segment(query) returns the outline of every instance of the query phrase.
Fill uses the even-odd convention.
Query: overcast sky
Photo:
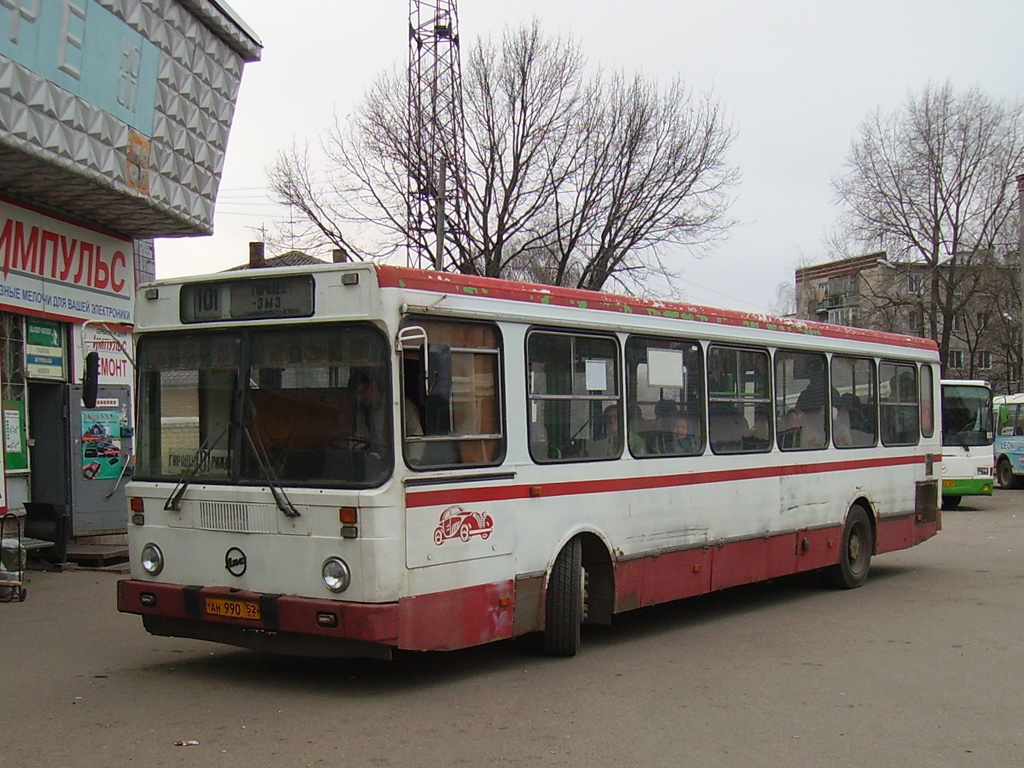
[[[911,91],[950,80],[957,92],[976,86],[995,99],[1015,101],[1024,97],[1024,1],[1016,0],[870,0],[840,4],[823,0],[719,0],[701,3],[683,0],[515,0],[458,0],[462,46],[538,17],[548,35],[573,35],[591,64],[642,74],[666,84],[677,75],[696,91],[712,90],[738,134],[728,158],[742,172],[730,216],[740,222],[708,256],[698,259],[680,250],[667,259],[682,276],[675,293],[689,301],[743,310],[774,311],[778,284],[792,281],[795,267],[829,259],[823,240],[837,217],[830,180],[842,172],[845,157],[863,119],[875,109],[897,110]],[[407,65],[408,0],[299,0],[228,0],[264,45],[262,60],[246,66],[229,141],[212,236],[157,241],[157,277],[216,271],[243,263],[261,225],[270,230],[286,211],[272,204],[266,189],[266,170],[280,150],[295,141],[318,141],[335,114],[349,115],[379,71]]]

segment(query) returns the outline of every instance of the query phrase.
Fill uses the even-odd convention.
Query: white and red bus
[[[672,303],[386,266],[350,264],[223,274],[154,283],[141,288],[137,313],[138,465],[129,487],[131,577],[118,583],[118,608],[142,616],[147,631],[291,654],[389,656],[393,649],[450,650],[538,632],[550,654],[575,655],[583,622],[607,623],[620,612],[797,572],[820,571],[839,588],[863,584],[873,555],[911,547],[939,530],[938,354],[930,340]]]

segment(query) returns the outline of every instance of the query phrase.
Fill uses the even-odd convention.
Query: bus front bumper
[[[390,658],[392,647],[398,645],[398,603],[360,604],[284,595],[261,594],[222,587],[205,587],[155,583],[128,579],[117,583],[117,607],[120,612],[142,615],[145,628],[153,635],[201,639],[263,651],[293,655]]]
[[[993,492],[994,478],[987,476],[979,476],[978,478],[960,479],[943,479],[942,484],[942,495],[959,497],[968,496],[991,496]]]

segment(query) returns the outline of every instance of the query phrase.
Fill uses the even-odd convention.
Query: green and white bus
[[[943,449],[942,484],[942,507],[948,509],[957,507],[964,496],[992,495],[994,482],[992,447],[994,436],[991,418],[992,410],[992,393],[988,382],[976,380],[941,380],[942,443]]]

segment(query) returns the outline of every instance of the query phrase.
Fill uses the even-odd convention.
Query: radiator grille
[[[277,533],[276,509],[267,505],[230,502],[200,502],[199,527],[206,530],[252,533]]]

